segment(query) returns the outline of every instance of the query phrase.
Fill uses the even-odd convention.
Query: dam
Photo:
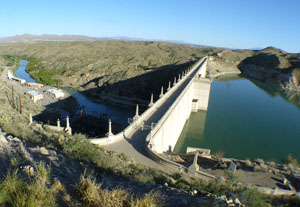
[[[185,88],[168,110],[162,117],[156,125],[150,132],[146,139],[149,143],[148,145],[150,149],[158,153],[162,153],[168,151],[173,151],[179,137],[187,119],[190,117],[191,112],[196,112],[201,109],[202,110],[207,110],[209,99],[211,81],[205,77],[206,69],[206,59],[204,61],[195,74],[191,77],[189,77],[189,82]]]
[[[111,133],[111,127],[109,127],[107,137],[91,139],[92,143],[102,146],[107,150],[122,152],[131,157],[136,161],[144,164],[150,167],[154,167],[157,163],[153,161],[161,153],[169,151],[173,151],[179,137],[186,121],[189,117],[192,111],[206,110],[208,106],[210,92],[211,80],[206,78],[206,70],[207,58],[203,57],[192,66],[176,77],[172,77],[172,83],[170,80],[168,89],[162,88],[159,98],[154,104],[153,99],[153,94],[149,102],[149,107],[144,113],[140,114],[138,104],[136,107],[136,113],[128,127],[127,126],[123,132],[116,134]]]

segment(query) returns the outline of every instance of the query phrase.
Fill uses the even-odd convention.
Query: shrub
[[[298,160],[294,158],[293,158],[291,154],[288,155],[288,156],[282,159],[282,162],[285,164],[291,164],[295,167],[299,166],[298,165]]]
[[[300,207],[300,200],[299,196],[292,196],[294,197],[290,197],[288,201],[289,206],[292,207]]]
[[[270,206],[270,199],[266,194],[259,192],[257,189],[253,188],[252,188],[244,190],[240,195],[240,198],[241,202],[247,206],[263,207]]]
[[[75,134],[74,136],[69,138],[63,145],[63,152],[69,156],[80,160],[85,161],[91,162],[97,165],[98,167],[106,169],[110,169],[111,167],[111,159],[107,156],[105,154],[103,149],[95,145],[88,141],[84,135],[79,134]]]
[[[7,61],[7,66],[12,67],[10,66],[14,66],[18,67],[20,63],[20,59],[21,61],[20,57],[13,55],[5,55],[1,56]]]
[[[23,179],[19,178],[16,171],[12,174],[8,173],[5,179],[0,186],[0,205],[10,206],[17,207],[21,207],[44,206],[48,206],[50,207],[57,206],[55,197],[55,193],[50,190],[47,186],[35,179],[31,183],[26,183]]]
[[[141,197],[136,197],[132,195],[127,191],[123,189],[115,189],[111,191],[104,189],[106,190],[101,190],[101,184],[97,184],[90,174],[89,176],[85,177],[86,176],[81,176],[80,181],[75,185],[76,193],[84,206],[89,207],[105,206],[106,207],[129,207],[133,206],[146,207],[155,207],[162,206],[163,197],[158,194],[160,193],[155,192],[151,192]]]

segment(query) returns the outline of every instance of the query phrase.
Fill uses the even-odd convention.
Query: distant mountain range
[[[47,34],[39,35],[35,35],[25,33],[25,34],[21,35],[17,35],[12,37],[0,37],[0,44],[22,43],[46,42],[81,42],[102,41],[114,40],[121,41],[147,41],[166,42],[178,44],[182,44],[202,47],[217,48],[229,49],[233,50],[238,48],[236,48],[218,47],[205,45],[201,45],[190,43],[184,41],[178,40],[172,40],[152,39],[148,39],[129,37],[124,36],[106,37],[93,37],[81,35],[51,35]],[[260,47],[256,47],[254,48],[250,48],[250,50],[259,50],[264,49]]]
[[[52,35],[46,34],[40,35],[25,34],[21,35],[17,35],[12,37],[4,37],[0,38],[0,44],[3,43],[23,43],[44,42],[56,41],[63,42],[73,42],[78,41],[82,42],[93,41],[117,40],[124,41],[155,41],[168,42],[182,44],[190,44],[183,41],[175,40],[174,41],[170,40],[149,39],[135,38],[122,36],[110,37],[92,37],[81,35]]]
[[[34,42],[39,42],[58,41],[64,41],[62,42],[69,41],[96,41],[100,39],[98,38],[91,37],[80,35],[50,35],[46,34],[40,35],[22,34],[24,35],[18,35],[11,37],[5,37],[0,39],[0,43],[14,43],[29,42],[27,43]]]

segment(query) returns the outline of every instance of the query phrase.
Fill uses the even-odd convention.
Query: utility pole
[[[19,109],[21,115],[22,113],[22,103],[20,93],[19,95]]]
[[[14,95],[14,89],[12,85],[12,106],[15,110],[15,106]]]
[[[18,102],[19,104],[18,97],[19,96],[14,97],[16,98],[16,105],[15,103],[16,107],[16,110],[19,111],[19,106]]]

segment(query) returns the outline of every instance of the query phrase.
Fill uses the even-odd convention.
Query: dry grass
[[[103,206],[108,207],[131,207],[135,206],[142,207],[155,207],[162,206],[162,197],[156,192],[152,192],[141,197],[137,197],[132,195],[127,191],[121,188],[110,191],[105,189],[101,189],[101,184],[97,184],[95,180],[90,176],[84,177],[86,176],[81,176],[80,180],[77,184],[75,188],[78,195],[84,206],[91,207]]]
[[[25,180],[19,177],[16,171],[11,174],[9,172],[0,186],[0,205],[10,206],[17,207],[21,207],[44,206],[48,206],[50,207],[57,206],[56,201],[56,194],[60,191],[57,191],[57,183],[52,186],[40,181],[39,177],[40,175],[31,180]],[[44,164],[40,164],[40,168],[41,166]]]

